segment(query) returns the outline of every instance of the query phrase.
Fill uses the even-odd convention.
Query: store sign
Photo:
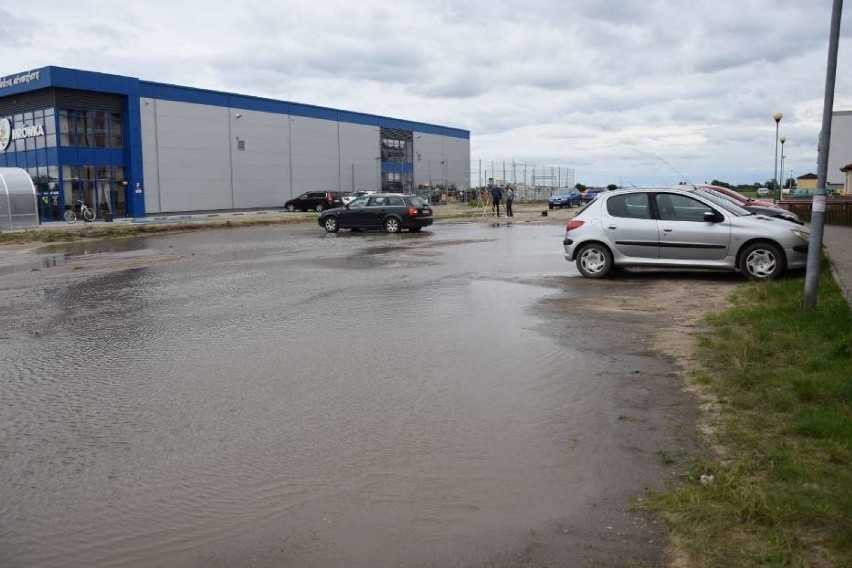
[[[28,84],[34,81],[39,81],[40,77],[40,70],[35,70],[27,72],[14,76],[6,77],[0,77],[0,89],[11,87],[24,84]]]
[[[0,151],[6,151],[13,140],[21,140],[45,135],[44,126],[40,124],[30,125],[25,125],[20,127],[14,128],[9,118],[2,118],[0,121]]]

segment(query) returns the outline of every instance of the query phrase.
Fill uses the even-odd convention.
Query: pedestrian
[[[492,200],[494,208],[497,217],[500,217],[500,201],[502,197],[502,192],[500,186],[492,186]]]
[[[515,196],[515,194],[513,189],[510,185],[507,190],[506,199],[506,213],[507,217],[513,217],[513,203]]]

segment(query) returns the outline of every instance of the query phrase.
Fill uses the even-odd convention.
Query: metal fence
[[[503,187],[511,185],[515,190],[517,200],[537,200],[546,199],[558,188],[575,187],[575,172],[573,168],[562,165],[521,162],[513,160],[495,160],[473,159],[471,163],[471,188],[478,188],[488,187],[493,184]]]

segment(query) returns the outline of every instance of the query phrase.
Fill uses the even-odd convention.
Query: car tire
[[[553,205],[552,205],[550,205],[548,206],[551,211],[554,207]]]
[[[323,226],[328,233],[334,233],[338,232],[339,228],[339,222],[337,218],[333,214],[329,214],[323,221]]]
[[[609,274],[613,267],[613,259],[610,250],[602,244],[598,243],[591,243],[581,247],[576,256],[576,266],[578,270],[584,277],[591,278],[603,278]]]
[[[296,209],[294,205],[290,204],[285,207],[285,209],[289,212],[295,212]]]
[[[390,233],[399,233],[402,229],[400,220],[395,217],[389,217],[384,221],[383,225],[385,232]]]
[[[322,204],[318,204],[315,209],[317,211],[315,212],[321,213],[324,209],[323,205]]]
[[[783,254],[779,248],[775,244],[768,242],[756,242],[745,247],[740,254],[739,263],[739,269],[742,274],[750,280],[758,281],[763,280],[770,280],[778,277],[784,269],[784,259]]]

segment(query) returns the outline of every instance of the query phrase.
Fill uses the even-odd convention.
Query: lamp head
[[[781,136],[779,139],[779,140],[782,145],[786,142],[786,138],[785,136]]]
[[[780,122],[781,118],[782,120],[783,114],[780,112],[776,112],[773,116],[774,119],[776,123]]]

